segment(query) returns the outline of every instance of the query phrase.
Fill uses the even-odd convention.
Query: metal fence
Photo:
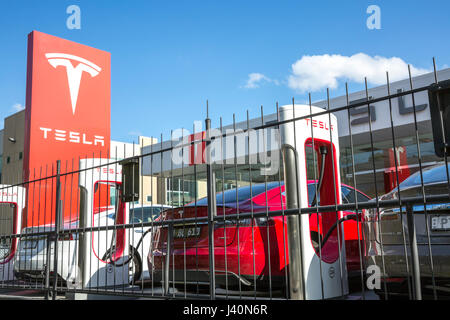
[[[187,129],[174,130],[169,140],[146,146],[136,146],[131,150],[111,150],[110,154],[84,155],[64,163],[57,161],[44,168],[36,168],[31,179],[19,184],[1,185],[0,211],[1,251],[0,288],[26,288],[42,290],[48,299],[64,294],[78,297],[91,294],[114,295],[152,298],[207,299],[320,299],[357,297],[361,299],[424,298],[439,299],[448,297],[450,290],[450,184],[447,155],[446,133],[449,101],[438,97],[438,115],[424,120],[423,98],[428,102],[441,83],[435,67],[433,75],[435,85],[415,86],[409,69],[408,88],[392,90],[388,73],[384,93],[374,96],[365,83],[364,96],[354,99],[348,92],[334,105],[327,89],[327,99],[317,107],[309,94],[308,104],[277,106],[274,113],[265,116],[262,106],[260,118],[250,119],[248,110],[244,121],[222,126],[222,118],[214,129],[207,113],[204,132],[195,124],[192,135]],[[380,129],[376,121],[375,113],[387,119],[388,125]],[[396,114],[409,115],[409,121],[397,120]],[[436,144],[436,132],[441,133],[441,140]],[[406,100],[411,102],[411,107],[405,107]]]

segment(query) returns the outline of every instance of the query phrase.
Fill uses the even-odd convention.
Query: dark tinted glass
[[[355,196],[355,191],[353,188],[345,187],[347,186],[342,186],[341,189],[343,197],[343,202],[346,203],[356,203]],[[367,197],[361,193],[357,191],[356,190],[356,195],[358,203],[359,202],[366,202],[370,200],[371,199]]]
[[[357,192],[357,196],[358,202],[366,202],[370,200],[370,198],[359,192]]]
[[[224,192],[218,192],[216,198],[216,202],[217,206],[225,204],[235,204],[236,202],[240,202],[246,200],[250,198],[250,196],[255,196],[265,192],[266,188],[266,184],[257,184],[251,186],[253,187],[247,186],[238,188],[236,193],[236,189],[231,189]],[[197,203],[193,202],[186,206],[195,206],[196,204],[199,206],[207,206],[207,196],[198,200],[197,199]],[[273,188],[279,186],[279,182],[271,182],[267,184],[267,191]]]
[[[423,182],[425,184],[441,182],[447,182],[447,174],[445,165],[440,165],[442,166],[426,168],[422,170]],[[421,181],[420,170],[409,177],[405,180],[399,185],[400,189],[409,187],[414,186],[421,185]],[[450,172],[450,162],[447,167]]]
[[[158,217],[161,211],[161,207],[145,207],[143,208],[138,208],[130,209],[130,223],[135,223],[150,222]]]

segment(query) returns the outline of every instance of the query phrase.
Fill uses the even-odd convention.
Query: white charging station
[[[128,204],[123,202],[121,198],[122,182],[122,166],[111,159],[82,159],[80,163],[79,183],[80,189],[80,211],[79,228],[87,228],[103,226],[116,226],[111,230],[98,230],[82,232],[79,237],[78,260],[78,269],[80,274],[75,275],[81,288],[108,287],[120,285],[125,285],[129,283],[129,250],[128,239],[129,229],[115,227],[128,223]],[[101,210],[98,199],[106,198],[111,200],[112,210]]]
[[[322,181],[319,192],[320,197],[319,206],[329,206],[341,203],[339,156],[339,143],[337,119],[333,114],[324,113],[324,109],[307,105],[287,105],[280,108],[280,121],[299,119],[280,125],[282,148],[289,148],[295,152],[295,165],[296,177],[290,177],[296,180],[299,208],[305,208],[309,206],[307,185],[309,180],[316,180],[318,185],[320,184],[319,175],[308,175],[308,170],[314,172],[311,166],[314,162],[307,162],[307,150],[312,155],[314,149],[316,162],[319,167],[325,165]],[[323,246],[314,248],[311,229],[314,223],[319,227],[318,235],[325,236],[328,231],[343,216],[341,210],[316,214],[302,214],[298,222],[299,228],[299,246],[302,270],[299,277],[303,282],[301,287],[304,291],[304,299],[311,300],[333,298],[348,294],[348,283],[345,257],[344,232],[341,223],[337,226]],[[291,250],[298,250],[292,246],[289,250],[289,261],[292,266]],[[322,115],[314,116],[318,113],[323,113]]]
[[[8,205],[12,207],[12,215],[11,219],[12,225],[12,234],[20,234],[23,210],[25,203],[25,188],[18,186],[0,185],[0,205]],[[19,240],[18,236],[11,239],[8,248],[2,248],[2,255],[0,259],[0,282],[15,280],[13,262],[14,264],[14,258],[18,248]]]

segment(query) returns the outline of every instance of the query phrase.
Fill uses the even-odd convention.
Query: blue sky
[[[0,1],[0,108],[0,119],[14,113],[14,106],[25,104],[26,58],[27,34],[34,29],[111,52],[112,59],[111,108],[112,139],[131,142],[139,135],[169,137],[170,129],[185,128],[191,129],[194,120],[204,120],[206,99],[209,99],[210,111],[214,126],[218,126],[218,117],[222,116],[225,124],[231,123],[234,112],[237,120],[244,120],[247,108],[252,116],[259,116],[261,104],[267,113],[274,111],[276,101],[287,105],[294,96],[299,102],[307,99],[306,88],[323,80],[317,66],[337,68],[336,85],[331,91],[332,96],[342,94],[345,80],[350,81],[350,91],[361,89],[362,74],[378,68],[375,56],[387,58],[397,57],[421,71],[432,69],[432,56],[437,57],[438,69],[450,65],[450,43],[443,40],[448,38],[450,1],[298,1],[229,0],[225,1],[110,1],[100,0],[78,1],[59,1],[53,0],[29,1]],[[73,3],[81,8],[81,30],[68,30],[66,8]],[[378,5],[381,10],[381,30],[369,30],[365,24],[369,15],[365,12],[369,5]],[[358,57],[373,64],[372,69],[348,71]],[[327,82],[321,88],[312,88],[313,101],[323,99]],[[372,87],[377,84],[375,75],[369,82]],[[250,74],[259,81],[248,83]],[[319,56],[310,61],[303,56]],[[327,60],[325,55],[339,55]],[[297,62],[297,75],[292,66]],[[313,81],[319,73],[320,81]]]

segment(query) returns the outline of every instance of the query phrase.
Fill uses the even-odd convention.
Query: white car
[[[47,235],[43,234],[39,235],[32,235],[34,234],[54,231],[54,224],[46,225],[22,228],[17,251],[15,256],[14,267],[14,273],[17,278],[26,280],[31,279],[37,279],[41,280],[45,279],[47,263]],[[65,281],[72,277],[75,277],[78,272],[78,233],[67,233],[64,237],[58,241],[58,265],[57,270],[58,278]],[[110,245],[114,230],[94,232],[93,241],[96,245],[97,252],[107,252]],[[114,225],[115,209],[110,209],[99,213],[95,220],[97,220],[99,226]],[[50,258],[49,262],[50,272],[53,273],[54,269],[54,242],[50,242]],[[79,220],[64,224],[64,230],[77,229]],[[97,242],[99,232],[103,239]]]
[[[146,256],[150,250],[151,226],[141,226],[142,223],[150,222],[158,217],[162,210],[172,207],[165,205],[136,205],[130,204],[129,215],[129,224],[135,224],[134,228],[127,229],[130,248],[129,253],[132,258],[129,264],[129,278],[131,283],[149,278],[148,266],[142,262],[142,256]],[[14,268],[15,276],[20,279],[45,279],[47,262],[47,235],[26,236],[31,234],[54,231],[54,224],[35,227],[29,227],[22,230],[17,253],[15,257]],[[79,271],[78,266],[78,233],[68,234],[58,242],[58,262],[57,273],[59,279],[66,280],[76,278]],[[111,246],[114,247],[115,229],[106,231],[97,231],[93,233],[92,242],[95,249],[92,253],[98,256],[102,261],[109,261],[111,254]],[[113,226],[115,222],[115,210],[111,207],[98,213],[94,220],[96,226]],[[50,247],[51,254],[49,263],[51,275],[54,270],[54,242],[51,242]],[[78,221],[64,224],[64,230],[78,229]]]

